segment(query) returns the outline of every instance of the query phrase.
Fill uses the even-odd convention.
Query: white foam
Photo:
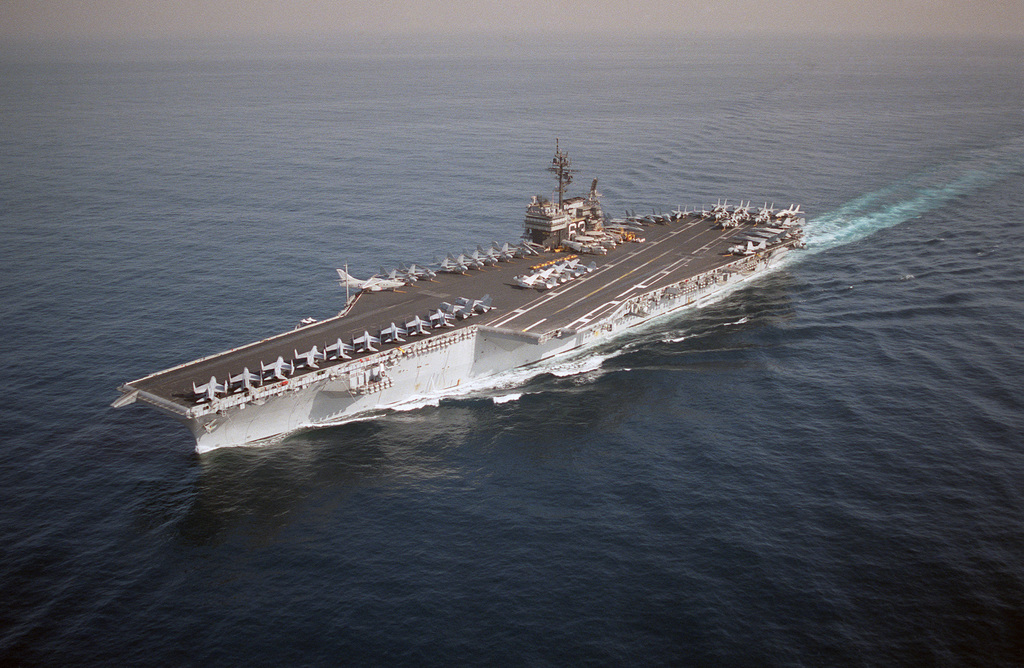
[[[301,429],[316,429],[326,427],[334,427],[352,423],[361,422],[372,421],[381,417],[381,413],[362,413],[357,415],[327,420],[313,424],[302,425]],[[287,434],[279,436],[285,438]]]
[[[806,227],[808,250],[815,252],[831,248],[864,238],[877,231],[897,225],[942,207],[953,199],[989,186],[1019,171],[1024,165],[1024,138],[1017,137],[1000,146],[979,149],[963,154],[948,162],[923,170],[889,186],[861,196],[835,209],[808,221]]]
[[[617,351],[608,353],[601,355],[590,355],[560,364],[554,365],[546,371],[554,376],[562,378],[585,374],[595,371],[601,368],[604,362],[618,354]]]
[[[387,406],[388,410],[403,412],[417,410],[428,407],[438,407],[443,396],[442,394],[428,396],[418,395],[413,396],[401,402]]]

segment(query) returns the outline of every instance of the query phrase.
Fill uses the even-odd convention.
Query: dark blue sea
[[[0,366],[0,665],[444,665],[1014,666],[1024,664],[1024,80],[1024,43],[737,37],[432,41],[388,38],[309,43],[7,45],[0,53]],[[807,210],[808,248],[776,271],[700,310],[685,313],[507,385],[376,419],[302,433],[273,446],[224,449],[199,457],[187,429],[146,407],[109,408],[125,381],[337,313],[345,301],[333,270],[346,264],[355,275],[519,236],[528,198],[553,190],[548,167],[557,139],[573,160],[580,192],[597,176],[607,212],[651,211],[745,199]]]

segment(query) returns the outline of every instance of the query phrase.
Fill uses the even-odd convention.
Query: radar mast
[[[552,165],[547,170],[554,173],[558,176],[558,207],[560,211],[563,207],[564,195],[567,187],[572,183],[572,175],[576,170],[571,169],[570,162],[568,155],[560,150],[558,140],[556,137],[556,154],[552,161]]]

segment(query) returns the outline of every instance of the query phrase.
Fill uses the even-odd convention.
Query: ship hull
[[[497,327],[473,326],[417,340],[306,376],[302,381],[262,388],[237,402],[219,402],[216,410],[183,411],[151,401],[156,407],[167,409],[186,424],[196,439],[196,451],[202,453],[225,447],[272,442],[296,431],[334,425],[383,413],[456,392],[508,370],[532,365],[607,341],[626,330],[705,303],[742,282],[765,273],[788,249],[783,247],[741,262],[734,271],[717,271],[639,295],[624,302],[610,315],[579,328],[536,335]]]

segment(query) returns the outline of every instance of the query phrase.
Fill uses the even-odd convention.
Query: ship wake
[[[809,220],[806,225],[807,247],[810,252],[819,252],[862,239],[878,231],[903,223],[941,208],[958,198],[978,191],[1024,171],[1024,137],[1016,137],[1000,145],[977,149],[963,154],[957,158],[921,171],[891,185],[863,195],[831,211]]]

